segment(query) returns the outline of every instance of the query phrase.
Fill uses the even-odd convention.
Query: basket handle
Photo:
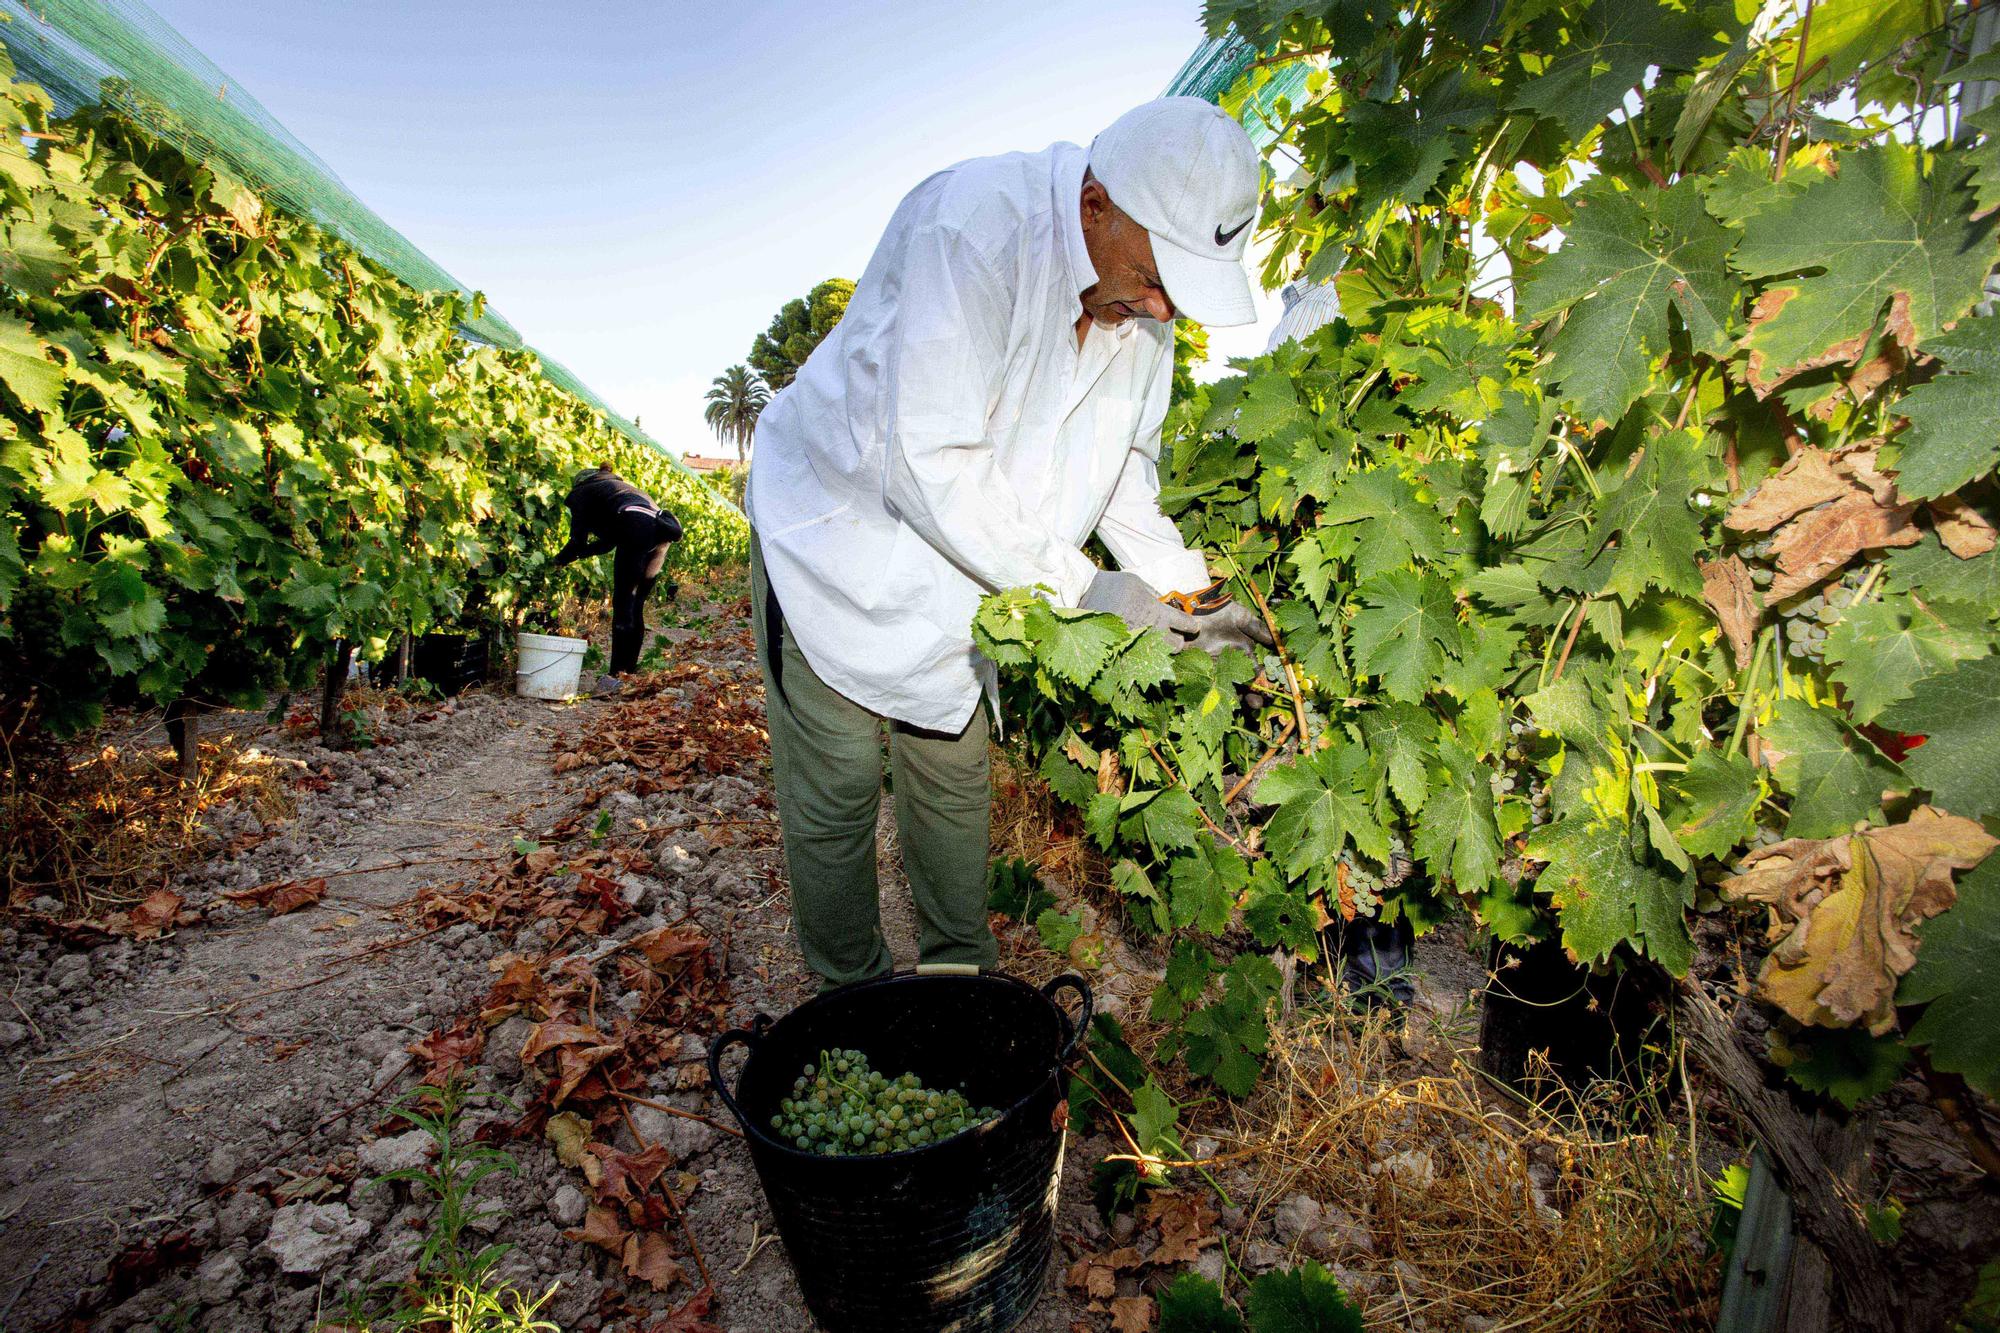
[[[734,1097],[721,1070],[721,1058],[732,1045],[741,1044],[753,1050],[760,1044],[773,1021],[768,1015],[759,1014],[748,1029],[740,1028],[728,1030],[718,1035],[710,1044],[707,1062],[713,1088],[746,1133],[750,1132],[752,1126]]]
[[[1054,1001],[1056,993],[1064,989],[1074,990],[1080,998],[1081,1006],[1077,1017],[1073,1020],[1064,1012],[1065,1021],[1069,1023],[1069,1036],[1058,1058],[1057,1064],[1067,1064],[1074,1056],[1087,1032],[1093,1013],[1093,996],[1088,983],[1079,975],[1072,973],[1057,977],[1041,988],[1043,994]]]

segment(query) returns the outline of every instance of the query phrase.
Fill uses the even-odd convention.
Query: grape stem
[[[1151,756],[1160,767],[1172,785],[1187,791],[1202,822],[1212,833],[1243,855],[1254,859],[1262,855],[1244,847],[1241,842],[1218,826],[1195,797],[1193,792],[1168,763],[1155,744],[1147,729],[1141,726],[1140,734]]]
[[[1735,757],[1742,745],[1750,716],[1754,709],[1754,697],[1759,681],[1766,648],[1774,642],[1777,634],[1777,627],[1774,623],[1760,638],[1754,652],[1739,705],[1739,712],[1735,727],[1725,753],[1726,759]]]
[[[1295,729],[1294,719],[1286,718],[1278,734],[1272,741],[1264,753],[1241,778],[1224,794],[1223,803],[1226,808],[1250,786],[1263,768],[1279,751]]]
[[[1311,742],[1304,703],[1293,663],[1267,601],[1253,579],[1246,573],[1231,552],[1217,552],[1222,559],[1227,560],[1237,579],[1249,593],[1272,637],[1273,651],[1280,661],[1303,749],[1310,749]]]

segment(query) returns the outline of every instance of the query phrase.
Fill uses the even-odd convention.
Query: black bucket
[[[953,967],[901,973],[823,993],[776,1021],[760,1015],[751,1029],[725,1031],[710,1046],[709,1067],[715,1089],[739,1122],[809,1309],[829,1333],[1005,1333],[1025,1315],[1043,1289],[1052,1249],[1064,1142],[1062,1071],[1088,1027],[1092,1007],[1089,987],[1079,976],[1062,976],[1041,989],[1006,975]],[[999,1108],[998,1119],[936,1144],[876,1156],[824,1157],[796,1149],[773,1134],[768,1124],[797,1077],[829,1048],[859,1049],[874,1069],[892,1077],[913,1071],[929,1088],[961,1090],[972,1104]],[[721,1056],[738,1042],[750,1049],[733,1094],[722,1076]],[[1071,1020],[1052,998],[1064,987],[1078,992],[1082,1012]]]
[[[1480,1040],[1480,1067],[1532,1097],[1554,1091],[1542,1084],[1544,1070],[1568,1090],[1579,1090],[1598,1080],[1615,1080],[1636,1087],[1644,1081],[1647,1047],[1659,1045],[1669,985],[1658,967],[1636,960],[1617,970],[1599,974],[1572,961],[1558,940],[1544,940],[1522,947],[1495,941],[1488,958],[1492,976],[1485,991]]]

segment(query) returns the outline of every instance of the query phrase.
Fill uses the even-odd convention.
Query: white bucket
[[[577,692],[581,665],[589,643],[583,639],[539,634],[523,631],[518,638],[516,693],[525,697],[553,700],[568,699]]]

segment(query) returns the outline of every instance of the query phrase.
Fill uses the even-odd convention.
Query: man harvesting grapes
[[[1184,608],[1211,583],[1204,562],[1159,509],[1156,463],[1171,379],[1175,316],[1219,326],[1252,322],[1255,310],[1242,260],[1257,213],[1260,161],[1246,134],[1221,110],[1196,98],[1164,98],[1126,113],[1092,143],[966,161],[927,178],[901,202],[836,328],[759,418],[749,489],[755,633],[767,692],[775,782],[800,944],[807,963],[831,985],[878,975],[892,965],[879,926],[874,834],[882,781],[881,732],[886,722],[904,864],[913,889],[922,961],[991,964],[998,954],[984,908],[989,809],[988,723],[979,703],[995,687],[992,666],[976,652],[969,629],[982,594],[1034,585],[1060,604],[1104,611],[1213,651],[1270,639],[1260,618],[1229,602],[1196,617]],[[1101,570],[1081,549],[1094,533],[1120,566]]]

